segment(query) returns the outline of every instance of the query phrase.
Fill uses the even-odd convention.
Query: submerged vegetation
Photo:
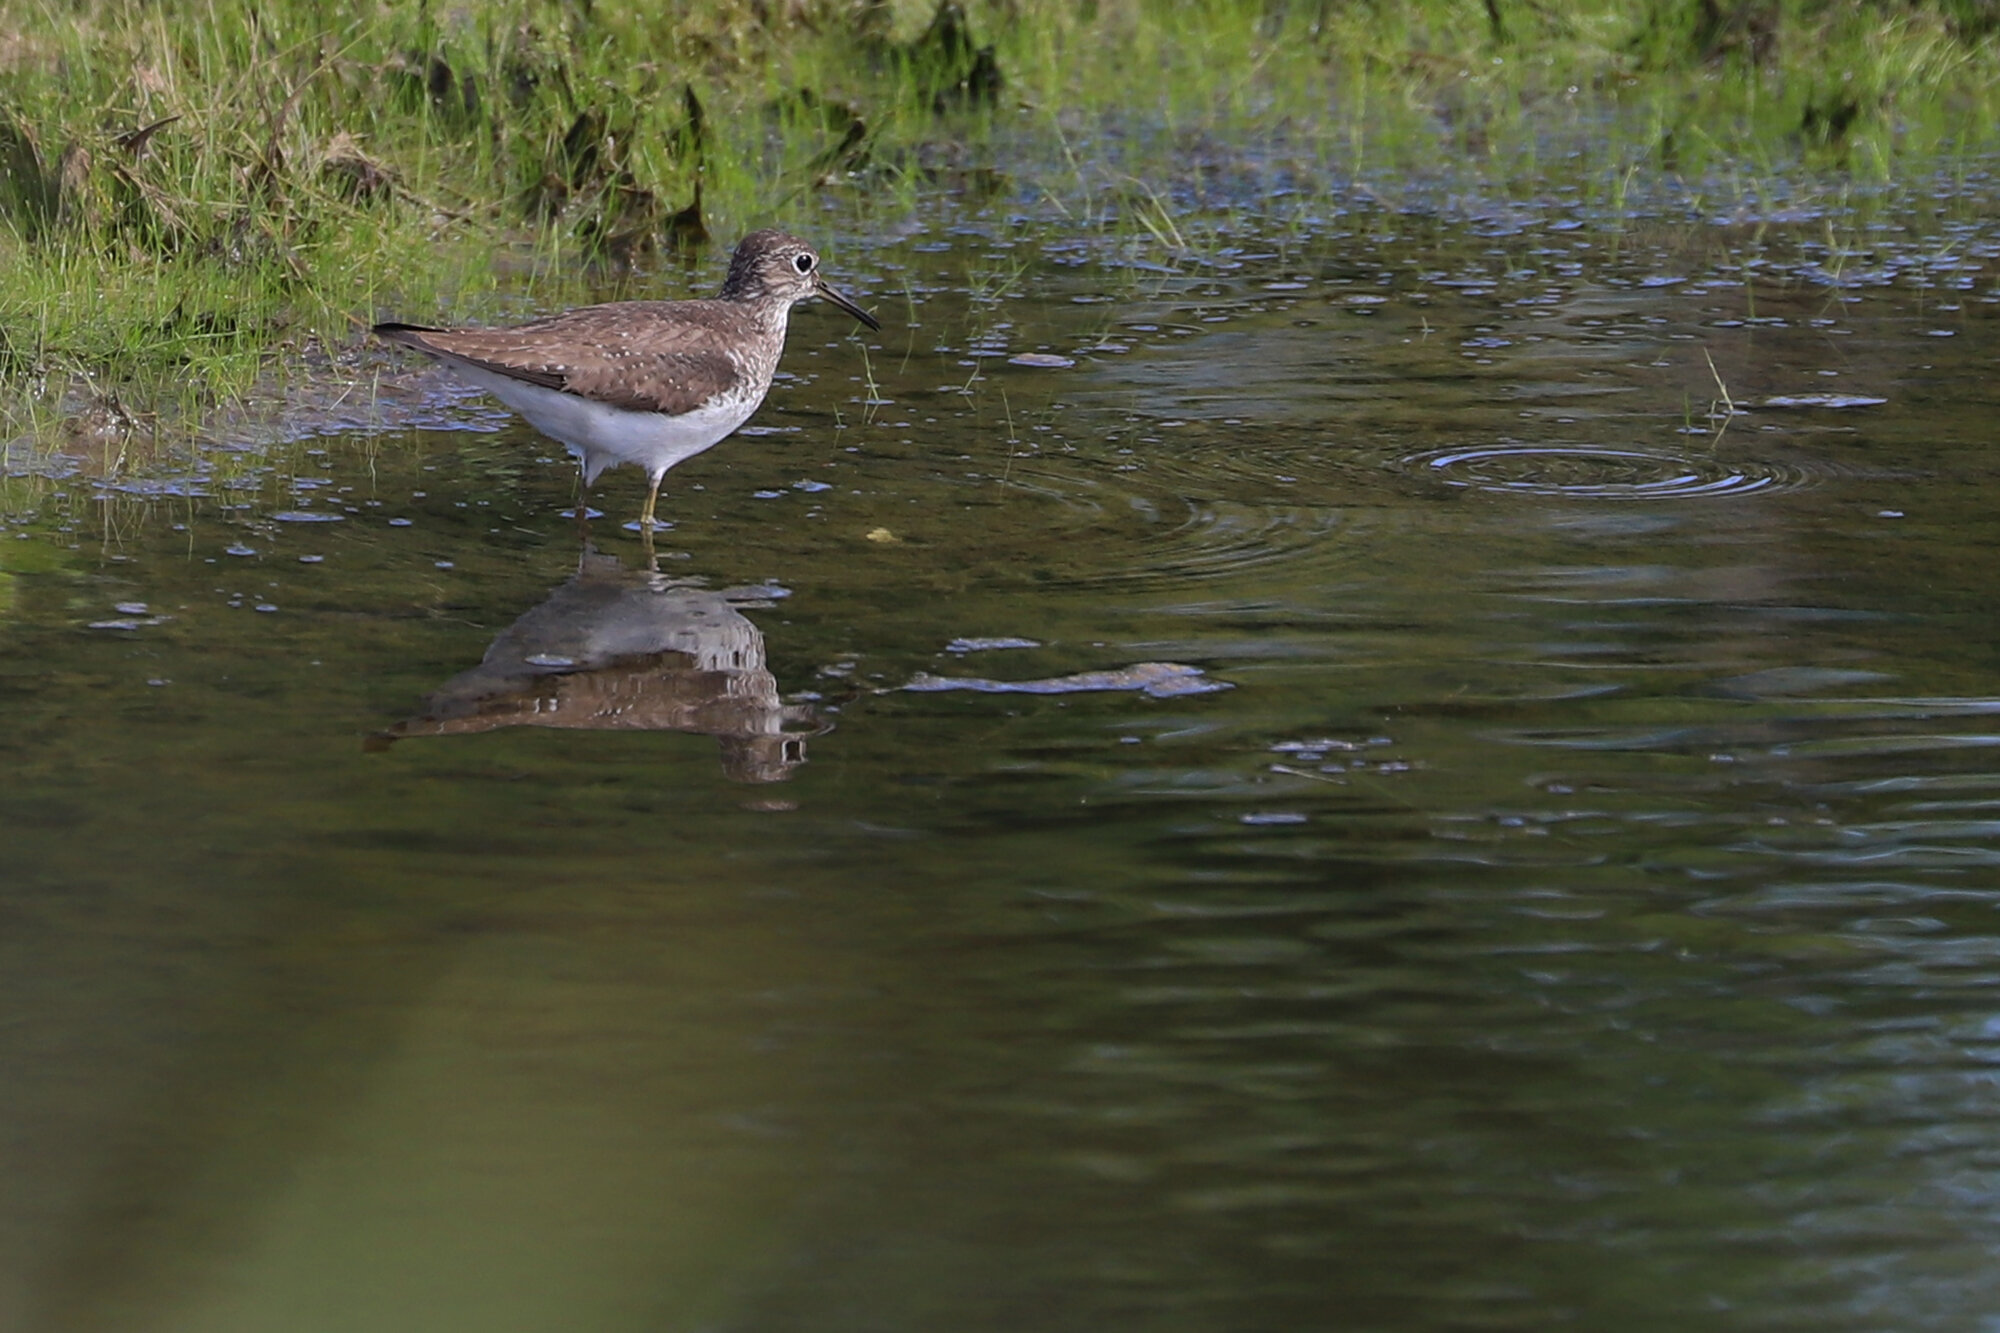
[[[1719,181],[1741,193],[1796,167],[1863,185],[1970,163],[1992,133],[2000,68],[2000,2],[1867,3],[1863,0],[1289,0],[1204,4],[1006,0],[969,5],[850,0],[710,0],[680,7],[583,0],[331,5],[321,0],[166,0],[158,5],[11,0],[0,28],[0,363],[11,436],[124,437],[152,422],[183,423],[287,369],[351,355],[371,317],[488,317],[621,290],[630,273],[770,221],[822,234],[909,212],[929,192],[1003,196],[1012,210],[1188,250],[1207,211],[1264,211],[1277,224],[1354,185],[1437,177],[1499,195],[1561,191],[1619,210],[1660,182]]]

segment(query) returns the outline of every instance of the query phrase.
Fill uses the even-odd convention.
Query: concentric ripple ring
[[[1519,445],[1431,450],[1398,459],[1395,466],[1449,485],[1501,493],[1603,499],[1680,499],[1731,496],[1798,489],[1813,479],[1805,469],[1755,460],[1681,455],[1655,450]]]

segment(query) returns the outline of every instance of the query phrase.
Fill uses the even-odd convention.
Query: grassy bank
[[[1854,0],[1540,0],[1270,0],[1205,5],[1004,0],[957,9],[837,0],[648,6],[625,0],[508,0],[477,6],[229,0],[141,5],[8,3],[0,30],[0,377],[6,384],[7,434],[60,443],[184,425],[269,376],[351,355],[359,324],[377,315],[486,318],[629,290],[660,291],[648,274],[674,256],[774,220],[823,236],[905,214],[936,194],[993,194],[1070,229],[1123,231],[1174,248],[1197,244],[1204,210],[1282,212],[1345,184],[1444,173],[1502,194],[1567,189],[1618,207],[1656,181],[1812,174],[1875,183],[1983,151],[2000,109],[2000,0],[1875,4]]]

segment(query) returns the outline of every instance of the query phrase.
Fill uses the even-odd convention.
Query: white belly
[[[710,448],[742,425],[762,403],[762,393],[737,399],[726,399],[678,416],[616,408],[571,394],[517,380],[451,359],[445,363],[462,378],[500,400],[543,433],[566,446],[582,465],[586,485],[594,484],[601,472],[624,463],[639,466],[653,480],[679,463]]]

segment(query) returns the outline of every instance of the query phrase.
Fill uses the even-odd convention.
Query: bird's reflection
[[[810,707],[784,704],[765,659],[763,634],[739,609],[771,605],[772,588],[704,589],[664,575],[653,567],[634,569],[585,545],[577,573],[497,637],[477,666],[451,679],[424,700],[419,713],[372,738],[376,749],[407,737],[465,734],[518,726],[605,730],[675,730],[717,736],[725,776],[744,782],[782,782],[805,760],[805,737],[821,729]]]

